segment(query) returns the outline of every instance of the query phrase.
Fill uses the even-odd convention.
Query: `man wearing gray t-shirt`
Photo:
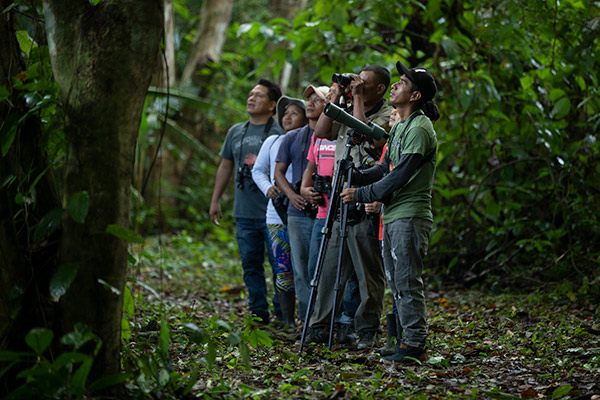
[[[265,218],[267,200],[254,183],[251,174],[252,167],[262,144],[268,136],[283,134],[282,130],[272,117],[275,112],[277,102],[282,92],[275,83],[262,78],[250,92],[247,99],[246,108],[250,120],[235,125],[229,130],[220,153],[222,158],[217,171],[209,213],[211,221],[217,226],[222,216],[219,202],[228,185],[232,174],[234,174],[235,191],[233,215],[236,220],[236,236],[244,273],[244,281],[248,290],[250,312],[264,323],[269,323],[269,308],[267,300],[267,288],[264,271],[264,262],[265,250],[271,245]],[[270,252],[268,252],[272,269],[275,264]],[[274,298],[275,312],[278,313],[278,304]]]

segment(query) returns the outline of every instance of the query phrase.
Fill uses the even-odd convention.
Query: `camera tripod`
[[[346,148],[343,158],[338,161],[337,168],[331,186],[331,192],[330,201],[327,212],[325,224],[321,231],[322,237],[317,258],[317,261],[313,277],[310,284],[311,288],[310,295],[300,341],[299,352],[302,352],[303,346],[313,310],[314,303],[318,292],[318,285],[321,275],[327,246],[331,237],[333,224],[335,220],[338,208],[340,212],[340,245],[338,255],[334,294],[329,331],[328,345],[328,349],[331,350],[336,313],[335,313],[337,301],[340,289],[341,270],[347,233],[349,203],[341,203],[340,194],[346,181],[348,187],[350,186],[354,167],[350,152],[353,146],[360,143],[364,136],[353,130],[349,130]]]

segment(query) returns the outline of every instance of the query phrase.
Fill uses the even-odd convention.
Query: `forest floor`
[[[136,311],[130,320],[132,331],[124,359],[139,360],[145,355],[161,353],[160,348],[168,348],[168,362],[157,362],[155,382],[137,380],[138,389],[145,385],[147,391],[169,393],[175,398],[278,398],[345,399],[391,398],[434,399],[470,398],[515,399],[519,398],[600,399],[600,313],[597,305],[581,295],[568,292],[493,293],[470,290],[430,288],[427,293],[429,335],[428,360],[420,364],[400,365],[383,363],[376,349],[360,351],[335,345],[330,352],[326,346],[308,346],[299,354],[300,325],[294,334],[283,333],[271,325],[256,325],[246,313],[245,289],[241,283],[242,272],[234,256],[224,256],[235,251],[231,244],[207,248],[182,234],[160,247],[147,247],[141,251],[137,271],[130,279]],[[386,339],[385,324],[383,320],[378,346],[384,346]],[[387,293],[384,314],[392,307]]]

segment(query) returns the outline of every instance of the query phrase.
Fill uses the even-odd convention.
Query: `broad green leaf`
[[[46,328],[34,328],[26,335],[25,340],[26,344],[35,351],[36,354],[41,355],[45,351],[52,341],[54,335],[52,331]]]
[[[68,333],[64,335],[61,339],[61,343],[67,345],[72,345],[76,350],[78,349],[90,340],[96,338],[96,335],[92,331],[90,327],[82,323],[77,323],[73,332]]]
[[[130,340],[132,332],[131,327],[129,321],[126,317],[122,317],[121,322],[121,336],[124,340],[128,342]]]
[[[238,334],[234,333],[230,333],[227,337],[227,342],[230,344],[235,346],[235,345],[239,344],[242,340],[240,336]]]
[[[32,49],[36,47],[37,47],[37,45],[29,35],[27,31],[24,30],[20,30],[16,32],[16,37],[19,44],[20,49],[29,57]]]
[[[130,243],[143,243],[143,239],[132,231],[119,225],[111,224],[106,227],[106,232],[126,241]]]
[[[71,389],[76,395],[81,396],[86,392],[86,384],[89,373],[92,367],[93,362],[92,358],[88,356],[83,362],[81,366],[76,370],[71,379]]]
[[[50,283],[50,294],[53,301],[57,302],[66,292],[70,286],[77,275],[79,268],[79,264],[75,263],[66,263],[61,266],[58,270],[52,277]]]
[[[168,354],[170,342],[170,333],[167,321],[165,319],[161,319],[160,330],[158,342],[159,342],[159,348],[161,357],[166,364],[169,359],[169,354]]]
[[[10,97],[10,93],[5,86],[1,85],[0,86],[0,103]]]
[[[210,369],[214,366],[216,359],[217,353],[215,344],[211,341],[209,341],[207,347],[207,354],[205,358]]]
[[[271,347],[273,342],[272,340],[267,333],[259,329],[255,329],[252,333],[250,337],[250,342],[253,347],[258,347],[258,345],[263,345],[267,347]]]
[[[524,89],[527,89],[531,87],[534,81],[534,79],[532,75],[527,75],[523,77],[522,77],[520,81],[521,85]]]
[[[128,262],[133,266],[135,266],[137,263],[137,259],[132,254],[128,252]]]
[[[31,356],[31,353],[24,352],[8,351],[0,351],[0,362],[2,362],[20,360],[29,356]]]
[[[7,186],[9,186],[15,181],[16,177],[14,174],[9,174],[9,175],[5,177],[0,185],[0,190]]]
[[[168,370],[165,368],[161,368],[159,372],[158,381],[158,382],[161,387],[165,387],[168,383],[170,379],[170,375]]]
[[[110,387],[120,384],[127,381],[130,377],[129,373],[124,372],[120,373],[103,377],[89,385],[88,389],[92,392],[101,390]]]
[[[123,307],[123,311],[125,316],[129,318],[132,318],[135,310],[133,297],[131,292],[127,285],[126,284],[124,288]]]
[[[554,102],[562,98],[566,95],[565,91],[561,89],[555,88],[550,91],[550,99]]]
[[[183,392],[183,396],[185,396],[191,391],[198,380],[199,378],[199,369],[195,368],[194,368],[188,376],[189,376],[187,385],[186,386]]]
[[[19,116],[15,113],[11,113],[6,117],[4,121],[1,125],[0,134],[0,144],[2,152],[2,157],[6,156],[12,145],[14,141],[17,131]]]
[[[569,112],[571,107],[571,103],[567,97],[563,97],[555,103],[555,105],[551,112],[551,115],[553,119],[561,119],[565,117]]]
[[[89,195],[87,191],[83,191],[76,193],[69,199],[67,207],[69,214],[73,220],[79,223],[84,223],[86,217],[88,213],[90,203],[90,199]]]
[[[183,325],[185,328],[189,329],[190,333],[190,337],[193,342],[198,344],[205,343],[207,338],[205,331],[193,323],[187,323]]]
[[[553,400],[558,399],[560,399],[568,394],[573,388],[574,387],[569,385],[565,385],[559,387],[554,390],[552,394],[552,398]]]
[[[49,211],[36,226],[34,232],[33,238],[36,243],[46,238],[52,234],[61,225],[61,221],[64,210],[61,208],[56,208],[56,209]]]
[[[91,358],[87,355],[79,352],[64,352],[59,355],[54,362],[54,366],[57,368],[62,368],[63,366],[72,365],[78,363],[84,362],[85,360]]]
[[[109,290],[117,296],[121,295],[121,291],[117,288],[112,285],[103,279],[98,277],[97,282],[100,283],[105,289]]]
[[[248,368],[250,367],[250,352],[249,347],[243,342],[239,344],[239,346],[240,356],[244,366]]]

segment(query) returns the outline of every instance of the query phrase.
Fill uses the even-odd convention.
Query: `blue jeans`
[[[383,236],[383,252],[386,276],[390,285],[398,309],[399,317],[404,334],[404,343],[409,346],[416,347],[424,347],[426,343],[427,333],[424,285],[422,278],[423,266],[423,259],[427,253],[432,227],[432,221],[421,218],[407,218],[397,220],[384,225]]]
[[[252,314],[259,317],[265,322],[269,322],[269,308],[267,300],[267,287],[264,270],[264,261],[265,253],[267,253],[273,274],[275,271],[275,261],[270,249],[271,243],[265,220],[266,219],[258,219],[236,218],[236,236],[244,273],[243,278],[249,294],[249,309]],[[276,296],[273,299],[276,316],[280,316],[279,302]]]
[[[309,268],[309,252],[313,225],[315,220],[309,217],[301,216],[288,215],[288,232],[290,243],[292,258],[292,266],[294,273],[296,296],[298,300],[298,311],[300,319],[304,321],[310,295],[310,282],[312,278]]]
[[[360,293],[357,278],[354,272],[346,284],[342,304],[342,312],[337,318],[338,322],[346,324],[353,324],[356,311],[360,304]],[[309,272],[311,279],[314,277],[314,273],[318,259],[318,255],[323,235],[322,233],[322,229],[325,225],[327,219],[315,219],[311,236],[309,256]]]

